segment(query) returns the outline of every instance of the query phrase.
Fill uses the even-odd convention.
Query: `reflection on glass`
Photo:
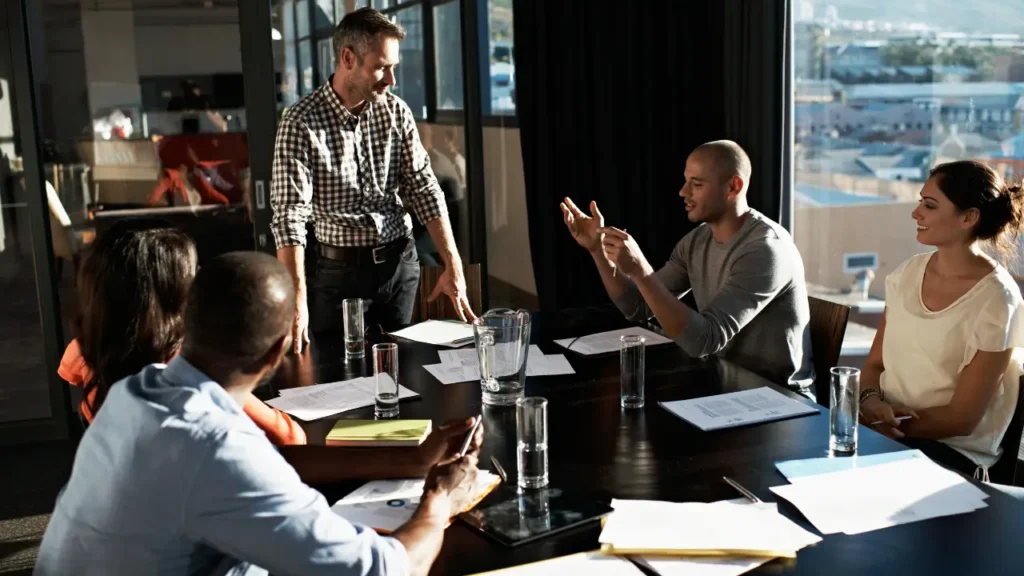
[[[1024,91],[1024,43],[1018,35],[1024,24],[1024,16],[1000,1],[985,2],[985,18],[971,3],[948,4],[923,0],[915,17],[908,19],[902,5],[873,0],[859,7],[836,8],[828,0],[807,0],[794,9],[794,85],[793,216],[794,239],[803,257],[809,291],[815,296],[840,295],[858,302],[885,299],[885,278],[895,267],[923,249],[916,241],[910,214],[932,166],[960,159],[977,159],[991,166],[1009,181],[1024,177],[1024,112],[1020,104]],[[881,304],[876,314],[861,314],[846,332],[847,343],[866,349],[881,318]],[[870,256],[871,265],[856,264],[854,255]],[[1011,269],[1020,274],[1020,262],[1011,262]]]
[[[294,0],[283,0],[277,8],[282,13],[283,29],[283,35],[286,40],[293,41],[296,37],[294,14]]]
[[[320,69],[320,83],[327,83],[330,77],[333,75],[335,67],[335,56],[333,48],[333,43],[331,38],[326,38],[317,42],[318,52],[318,62]]]
[[[463,109],[463,83],[460,8],[460,2],[450,2],[433,8],[434,28],[434,51],[436,67],[437,105],[439,109]]]
[[[497,115],[504,114],[515,115],[515,65],[514,34],[512,0],[488,0],[489,52],[488,58],[490,73],[490,81],[484,92],[490,94],[489,102],[484,102],[485,109],[489,104],[490,113]]]
[[[548,488],[520,493],[518,497],[520,528],[527,533],[534,534],[546,532],[551,530],[551,516],[549,492]]]
[[[400,45],[400,65],[395,68],[396,84],[394,92],[402,98],[409,106],[415,117],[420,118],[426,118],[425,74],[424,61],[424,42],[422,22],[422,6],[416,5],[396,12],[394,17],[399,24],[405,28],[406,36]]]
[[[314,13],[315,30],[323,30],[333,28],[335,20],[334,7],[334,0],[315,0]]]
[[[300,94],[304,96],[312,92],[314,88],[314,83],[310,40],[306,39],[299,42],[298,46],[300,82]]]
[[[464,143],[465,129],[460,125],[433,125],[419,122],[418,126],[421,142],[427,152],[431,162],[431,168],[444,194],[454,236],[460,253],[468,253],[471,222],[468,213],[465,147]],[[421,261],[426,265],[441,265],[442,260],[425,227],[414,220],[414,235]]]
[[[8,23],[4,11],[0,10],[0,288],[4,297],[0,301],[0,314],[5,319],[0,326],[0,423],[51,417],[50,399],[44,354],[44,345],[35,274],[36,257],[31,234],[33,229],[28,206],[29,197],[25,185],[22,148],[17,126],[18,112],[14,96],[13,64],[8,42]],[[64,222],[70,223],[68,215],[60,212],[60,221],[51,224],[55,246],[61,240],[73,241],[73,234],[61,228]],[[73,245],[61,246],[61,256],[71,259],[73,252]]]
[[[297,0],[296,5],[297,37],[302,38],[307,37],[310,33],[309,8],[309,4],[308,0]]]

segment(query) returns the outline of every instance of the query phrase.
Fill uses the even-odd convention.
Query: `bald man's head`
[[[719,140],[703,144],[694,150],[687,159],[685,173],[686,181],[679,195],[685,199],[688,218],[694,222],[715,222],[727,214],[745,206],[745,197],[751,174],[751,166],[749,158],[745,151],[736,143],[728,140]]]
[[[723,180],[736,176],[742,180],[744,193],[748,187],[751,175],[751,164],[748,154],[736,143],[729,140],[718,140],[705,143],[696,148],[693,153],[701,155],[710,160],[715,170],[718,171]]]
[[[189,358],[200,357],[224,370],[254,371],[261,368],[260,364],[274,348],[289,336],[295,313],[295,295],[293,281],[284,266],[272,256],[255,252],[235,252],[216,257],[200,269],[190,290],[185,311],[185,334],[182,352]]]

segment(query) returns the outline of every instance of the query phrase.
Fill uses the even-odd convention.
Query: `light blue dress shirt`
[[[70,480],[61,494],[42,542],[35,573],[42,575],[135,575],[144,574],[175,575],[245,573],[359,575],[408,574],[408,558],[402,543],[351,523],[334,514],[321,494],[304,484],[290,466],[226,391],[180,356],[165,365],[154,365],[114,385],[78,448]]]

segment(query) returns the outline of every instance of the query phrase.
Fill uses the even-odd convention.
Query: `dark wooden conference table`
[[[605,308],[563,311],[554,316],[534,314],[531,340],[546,354],[565,353],[576,375],[527,378],[526,394],[549,399],[549,457],[550,487],[580,493],[607,502],[612,498],[708,502],[740,496],[721,479],[727,474],[765,501],[777,501],[769,487],[787,483],[774,466],[775,461],[827,456],[829,419],[824,407],[818,415],[707,433],[670,414],[656,403],[768,386],[811,404],[811,402],[733,364],[718,359],[694,360],[673,345],[648,347],[646,355],[646,407],[626,412],[619,407],[619,354],[585,358],[553,344],[552,339],[572,337],[628,326],[616,311]],[[934,519],[854,536],[828,535],[820,544],[801,550],[795,560],[776,559],[753,572],[761,574],[930,574],[1024,574],[1024,504],[984,487],[990,495],[988,507],[970,514]],[[479,381],[444,386],[421,367],[439,362],[436,347],[399,340],[400,383],[421,395],[401,404],[401,417],[431,419],[434,423],[483,413],[485,436],[480,468],[490,468],[491,455],[500,460],[514,487],[516,472],[515,409],[482,406]],[[441,575],[472,574],[597,549],[600,529],[596,523],[515,548],[504,547],[457,520],[447,531],[443,547],[431,573]],[[265,393],[276,396],[275,388],[309,385],[372,374],[372,365],[367,360],[346,365],[341,337],[314,342],[309,353],[287,359]],[[865,455],[905,449],[898,443],[861,426],[858,452]],[[338,416],[303,424],[312,443],[321,443]],[[318,486],[332,504],[361,483]],[[779,498],[780,512],[817,534],[796,508]],[[338,415],[345,418],[372,418],[372,407]]]

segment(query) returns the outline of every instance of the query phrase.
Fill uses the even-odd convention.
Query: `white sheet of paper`
[[[438,350],[440,364],[423,366],[427,371],[444,384],[450,384],[471,381],[480,379],[479,368],[479,361],[476,349],[464,350]],[[564,355],[545,355],[537,345],[531,345],[527,360],[527,376],[545,376],[569,374],[575,374],[574,370]]]
[[[693,399],[658,403],[665,409],[705,431],[715,430],[777,420],[800,415],[817,413],[817,409],[809,405],[784,395],[767,387]]]
[[[425,479],[403,479],[399,480],[381,480],[369,482],[340,500],[332,506],[332,511],[353,523],[363,524],[377,530],[392,532],[409,521],[419,504],[425,484]],[[486,471],[479,471],[477,477],[475,490],[479,493],[485,492],[498,480],[498,476]]]
[[[492,572],[480,573],[474,576],[565,576],[569,575],[604,576],[644,576],[642,572],[626,559],[613,556],[607,556],[597,552],[586,552],[513,567]]]
[[[472,343],[474,339],[474,330],[470,324],[449,321],[427,320],[392,333],[392,335],[409,340],[435,345],[457,347]]]
[[[433,365],[425,365],[422,367],[443,384],[445,385],[480,380],[479,369],[477,366],[466,366],[450,364],[437,364]]]
[[[303,420],[310,421],[355,409],[374,405],[376,390],[375,377],[363,377],[309,390],[314,387],[300,388],[301,392],[295,392],[269,400],[267,404]],[[419,396],[416,392],[399,385],[399,400]]]
[[[805,477],[793,484],[770,488],[774,493],[793,503],[820,532],[827,534],[839,533],[856,534],[937,517],[965,513],[988,506],[984,501],[987,495],[962,477],[926,459],[915,458],[867,467]]]
[[[661,576],[738,576],[772,560],[771,558],[754,558],[746,557],[724,558],[688,558],[684,557],[674,558],[650,556],[642,556],[637,559],[655,572]]]
[[[732,550],[793,552],[821,540],[778,513],[775,505],[740,505],[729,503],[699,503],[645,502],[624,504],[617,500],[613,505],[615,510],[606,520],[598,542],[626,550],[632,549],[676,551],[685,550]]]
[[[620,351],[620,336],[625,335],[636,335],[645,337],[645,346],[651,346],[670,343],[671,340],[654,332],[638,327],[631,327],[623,329],[599,333],[580,337],[575,339],[570,338],[555,340],[554,343],[583,355],[592,355]]]

